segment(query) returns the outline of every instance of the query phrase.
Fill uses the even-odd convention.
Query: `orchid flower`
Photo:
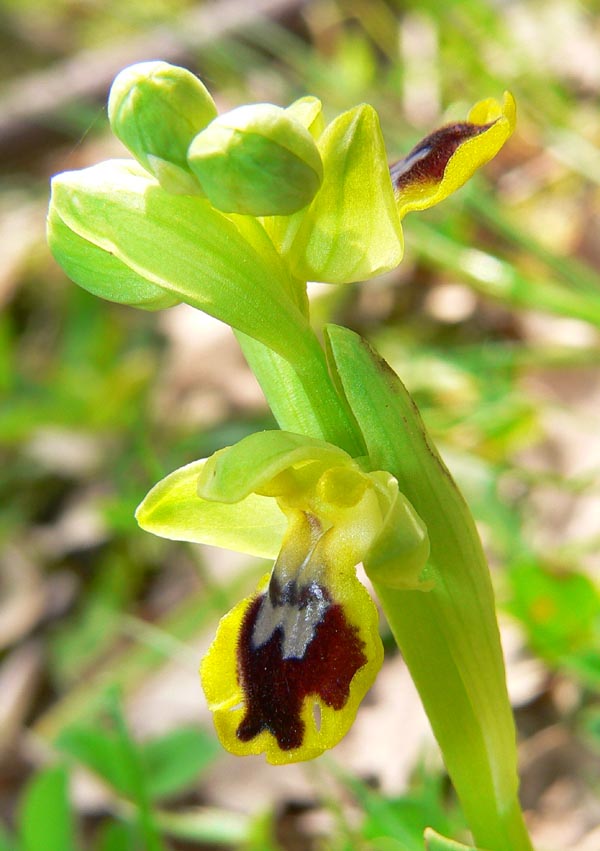
[[[236,445],[172,473],[154,487],[138,509],[136,517],[142,528],[164,537],[207,542],[276,559],[272,571],[261,579],[256,590],[223,618],[201,668],[202,683],[221,743],[231,752],[241,755],[265,752],[269,762],[277,764],[310,759],[335,745],[351,727],[359,704],[372,684],[383,658],[376,606],[356,575],[355,565],[370,554],[384,562],[410,585],[417,586],[428,555],[428,537],[423,523],[399,490],[395,478],[384,472],[365,472],[361,464],[333,445],[282,431],[269,431],[249,436]]]
[[[109,101],[110,125],[134,158],[114,160],[54,177],[48,222],[48,241],[55,257],[78,284],[103,298],[152,310],[185,302],[231,325],[282,431],[262,432],[169,474],[148,493],[135,515],[142,528],[167,538],[212,544],[271,559],[274,565],[252,593],[224,616],[201,667],[202,684],[221,743],[236,755],[264,753],[269,763],[282,764],[315,757],[344,737],[383,660],[376,606],[354,570],[361,561],[420,694],[477,844],[492,851],[531,851],[519,804],[514,725],[509,702],[489,571],[473,519],[400,380],[366,343],[346,328],[326,327],[325,348],[311,325],[306,281],[340,284],[371,278],[396,267],[403,257],[403,220],[407,213],[431,207],[462,186],[475,170],[496,155],[515,128],[515,103],[510,94],[476,103],[466,120],[437,129],[390,168],[377,113],[364,103],[324,123],[320,101],[307,96],[286,107],[256,103],[220,115],[204,85],[187,70],[156,61],[125,68],[114,82]],[[428,836],[430,847],[452,847],[442,837]]]

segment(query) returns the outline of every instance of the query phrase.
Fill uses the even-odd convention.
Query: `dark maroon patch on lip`
[[[338,710],[342,709],[348,699],[350,684],[355,674],[368,660],[364,652],[364,643],[359,636],[358,628],[347,623],[342,606],[333,603],[325,612],[302,658],[282,659],[283,629],[278,627],[268,641],[256,649],[252,645],[252,632],[263,599],[261,595],[250,606],[244,617],[238,643],[238,674],[245,698],[246,713],[237,730],[237,736],[242,741],[249,741],[266,729],[276,738],[280,748],[285,751],[300,747],[303,741],[305,725],[300,715],[304,699],[310,695],[318,696],[326,705]]]
[[[442,127],[422,140],[411,150],[407,156],[390,166],[390,173],[393,184],[396,189],[401,189],[405,186],[417,182],[438,182],[442,179],[450,157],[463,142],[482,133],[491,127],[493,123],[481,125],[464,122]]]

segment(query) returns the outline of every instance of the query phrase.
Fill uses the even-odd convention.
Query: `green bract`
[[[135,272],[109,251],[94,244],[81,236],[65,224],[53,206],[48,217],[47,232],[48,244],[54,256],[72,280],[91,293],[109,300],[148,310],[156,310],[170,307],[180,302],[178,296],[161,288]]]
[[[190,170],[186,158],[187,150],[193,137],[216,116],[217,110],[212,98],[200,80],[186,69],[159,61],[137,63],[119,72],[111,88],[108,105],[109,120],[114,133],[148,171],[158,179],[165,190],[177,194],[202,194],[202,190]]]
[[[370,575],[397,643],[416,684],[478,845],[498,851],[530,848],[518,803],[514,723],[507,695],[504,666],[490,575],[474,522],[462,496],[429,437],[415,405],[399,379],[365,341],[347,329],[329,325],[327,333],[332,360],[344,393],[364,436],[373,468],[388,470],[427,526],[431,549],[427,578],[433,581],[427,594],[405,588],[376,572]],[[365,570],[370,574],[369,560],[365,558]]]
[[[291,111],[269,104],[259,104],[240,107],[218,117],[192,141],[188,154],[189,164],[214,206],[223,211],[259,216],[268,215],[288,215],[307,205],[313,198],[321,183],[323,170],[319,152],[311,135]]]
[[[87,243],[92,247],[86,260],[91,269],[100,257],[104,261],[107,251],[123,267],[127,285],[130,272],[151,283],[177,301],[186,301],[269,345],[284,357],[306,347],[307,322],[288,296],[289,280],[278,278],[277,271],[283,274],[283,266],[269,241],[265,240],[260,255],[241,234],[233,222],[201,198],[171,195],[131,161],[113,160],[80,171],[66,172],[53,178],[50,214],[53,253],[65,265],[82,265],[82,253]],[[114,287],[121,300],[126,300],[124,286]],[[58,230],[51,224],[59,218],[66,227]],[[76,243],[72,233],[81,239]],[[136,304],[140,299],[133,293]]]

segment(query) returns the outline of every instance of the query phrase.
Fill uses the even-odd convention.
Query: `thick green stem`
[[[532,851],[518,801],[517,761],[514,723],[506,689],[504,667],[489,571],[470,512],[449,473],[429,439],[415,405],[396,375],[359,337],[346,329],[329,327],[329,341],[340,384],[363,434],[373,468],[389,470],[398,480],[399,486],[427,525],[432,550],[426,576],[434,582],[430,591],[392,589],[379,581],[375,572],[371,576],[391,627],[416,684],[478,846],[493,851]]]

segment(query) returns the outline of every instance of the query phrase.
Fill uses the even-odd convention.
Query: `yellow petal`
[[[502,105],[492,98],[478,102],[470,111],[467,122],[449,125],[436,131],[424,139],[402,160],[391,167],[391,176],[395,189],[399,213],[401,218],[409,212],[428,208],[440,202],[463,185],[479,167],[491,160],[499,151],[514,131],[516,118],[516,105],[513,97],[509,92],[505,92]]]

